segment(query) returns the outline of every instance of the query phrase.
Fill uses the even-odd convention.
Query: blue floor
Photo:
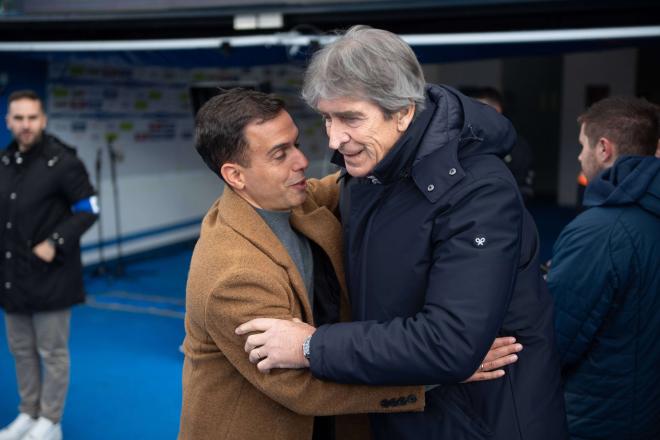
[[[87,273],[85,281],[88,294],[88,303],[73,310],[70,347],[72,364],[71,382],[63,424],[64,435],[67,440],[142,439],[173,439],[177,435],[181,400],[181,371],[183,357],[178,348],[184,336],[183,323],[185,284],[192,246],[183,246],[149,258],[131,262],[125,266],[125,274],[120,277],[93,277]],[[10,422],[16,415],[18,401],[14,365],[6,343],[3,313],[0,331],[0,426]],[[540,230],[542,262],[550,258],[552,244],[563,227],[574,215],[573,210],[557,208],[548,204],[536,203],[529,206]]]
[[[62,424],[65,438],[69,440],[139,439],[173,439],[177,436],[181,399],[181,372],[183,355],[177,350],[184,336],[183,320],[185,283],[191,252],[190,248],[178,250],[175,254],[129,264],[122,278],[94,278],[86,275],[86,284],[91,305],[82,305],[73,309],[70,346],[72,370],[70,388]],[[0,331],[0,426],[10,422],[16,415],[18,401],[14,365],[6,343],[3,313]]]

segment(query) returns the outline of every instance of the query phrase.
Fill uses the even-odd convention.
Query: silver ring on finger
[[[483,372],[484,368],[484,364],[481,364],[480,366],[480,370],[482,370]]]

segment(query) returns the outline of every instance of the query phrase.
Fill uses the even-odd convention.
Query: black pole
[[[120,206],[116,170],[116,164],[119,158],[116,150],[113,145],[116,135],[112,134],[108,134],[106,137],[107,141],[107,147],[109,151],[110,161],[111,180],[113,189],[113,193],[115,218],[115,227],[117,246],[117,261],[114,275],[119,276],[123,275],[122,233],[121,226]]]
[[[104,242],[102,222],[103,211],[99,210],[97,225],[99,253],[99,261],[93,273],[94,276],[103,276],[107,273],[106,263],[104,255]],[[102,162],[103,150],[100,146],[97,150],[95,165],[97,198],[99,208],[101,205],[101,182]]]

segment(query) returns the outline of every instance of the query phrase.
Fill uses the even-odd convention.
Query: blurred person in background
[[[531,147],[527,141],[518,133],[515,145],[509,153],[504,156],[504,161],[516,180],[520,191],[526,201],[528,201],[534,196],[533,186],[535,173],[533,169],[533,153]],[[492,87],[475,87],[462,90],[465,94],[485,104],[489,105],[499,113],[504,115],[504,100],[502,94],[496,89]]]
[[[660,439],[660,320],[658,314],[660,302],[660,159],[655,157],[658,140],[658,119],[653,105],[642,99],[631,97],[611,97],[597,102],[579,117],[581,153],[578,158],[588,182],[584,196],[585,211],[577,217],[563,230],[554,246],[548,283],[555,302],[555,324],[564,380],[566,408],[571,439]]]
[[[0,305],[5,311],[5,324],[9,348],[15,360],[20,403],[18,417],[0,433],[0,440],[58,440],[62,438],[60,422],[64,408],[69,380],[70,361],[68,348],[71,307],[84,301],[84,294],[79,239],[96,220],[98,211],[95,193],[83,163],[77,158],[75,150],[45,132],[47,121],[42,101],[34,91],[24,90],[9,95],[6,123],[14,139],[0,155],[0,244],[2,251],[0,262]]]

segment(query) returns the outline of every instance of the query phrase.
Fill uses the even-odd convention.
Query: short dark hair
[[[496,89],[492,87],[487,86],[485,87],[467,87],[461,88],[461,92],[467,96],[479,100],[486,100],[497,104],[503,111],[504,107],[504,100],[502,94]]]
[[[267,121],[274,118],[285,109],[285,102],[273,95],[257,91],[240,88],[233,88],[213,97],[203,105],[196,115],[195,128],[195,148],[209,168],[222,179],[220,170],[223,163],[234,162],[244,166],[249,166],[248,145],[244,135],[244,129],[249,123]]]
[[[22,90],[18,90],[11,93],[8,98],[8,105],[15,101],[23,99],[27,99],[37,101],[39,102],[43,111],[44,111],[43,102],[39,95],[35,91],[28,89],[24,89]]]
[[[660,132],[657,106],[642,98],[627,96],[616,96],[606,98],[593,104],[588,110],[579,116],[577,120],[580,125],[584,124],[584,132],[589,141],[590,147],[594,147],[597,141],[602,137],[606,138],[616,144],[618,155],[638,155],[645,156],[654,155],[658,144],[658,136]]]

